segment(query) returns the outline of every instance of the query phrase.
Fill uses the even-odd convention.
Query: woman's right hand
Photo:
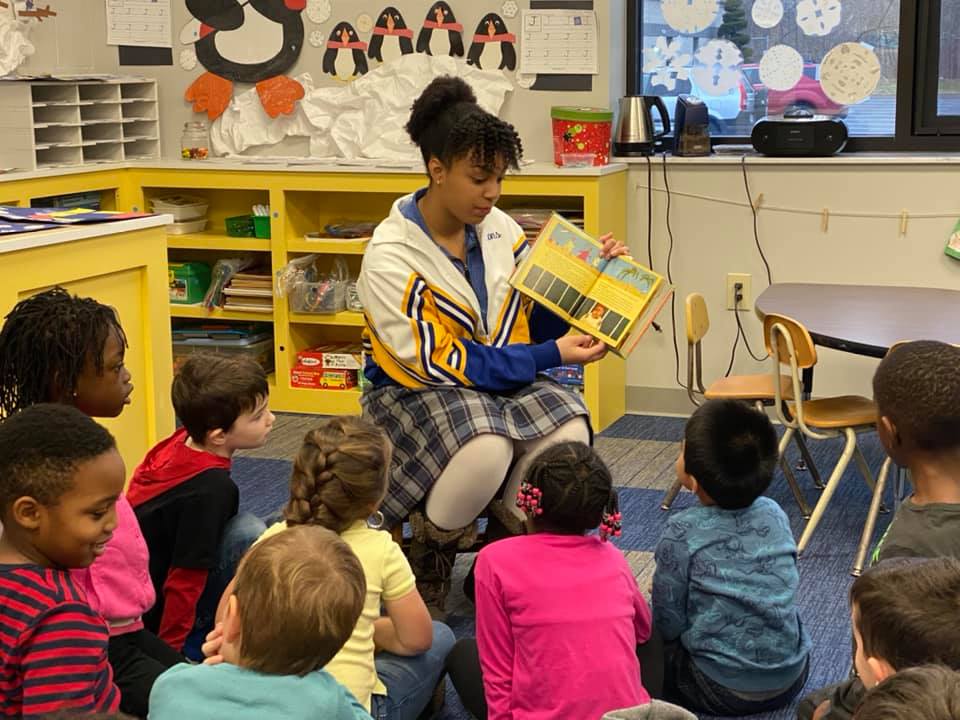
[[[556,340],[561,358],[561,364],[587,364],[598,360],[604,357],[607,351],[607,346],[602,342],[588,335],[566,335]]]

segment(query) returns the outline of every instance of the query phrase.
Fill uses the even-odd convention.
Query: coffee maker
[[[709,123],[709,112],[707,106],[700,98],[690,95],[680,95],[677,100],[675,111],[674,155],[681,156],[705,156],[711,154],[711,147]]]

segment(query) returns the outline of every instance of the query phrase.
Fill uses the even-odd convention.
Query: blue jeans
[[[443,672],[446,659],[456,640],[452,630],[443,623],[433,622],[433,643],[429,650],[417,656],[400,656],[385,652],[377,654],[375,658],[376,671],[387,690],[387,695],[372,695],[371,714],[375,720],[415,720],[427,706]]]
[[[183,654],[192,661],[203,661],[201,648],[206,636],[214,627],[216,610],[222,595],[235,573],[240,560],[248,549],[266,529],[265,523],[251,513],[243,512],[234,516],[226,525],[219,549],[217,565],[209,572],[205,586],[197,605],[195,625],[184,643]]]

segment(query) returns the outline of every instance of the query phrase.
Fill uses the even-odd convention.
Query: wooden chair
[[[768,373],[753,375],[728,376],[718,379],[705,389],[702,378],[702,341],[710,327],[708,311],[704,298],[701,293],[692,293],[686,297],[685,308],[687,344],[687,394],[693,404],[699,406],[701,402],[700,397],[707,399],[735,399],[753,404],[762,410],[765,405],[772,405],[775,401],[774,378]],[[800,490],[795,477],[781,451],[780,464],[803,516],[808,519],[811,511]],[[820,479],[802,436],[795,435],[802,456],[810,469],[816,484],[820,486]],[[662,510],[668,510],[682,487],[676,480],[665,495],[661,505]],[[793,391],[790,376],[781,375],[779,380],[781,393],[784,398],[791,398]]]
[[[875,429],[876,407],[872,400],[861,396],[843,396],[804,400],[800,372],[815,365],[817,361],[816,348],[806,328],[796,320],[782,315],[770,314],[764,318],[764,335],[768,350],[774,361],[773,375],[779,379],[781,365],[789,366],[792,389],[792,400],[784,394],[779,383],[775,383],[776,397],[775,407],[780,421],[786,429],[780,444],[781,452],[795,435],[802,434],[814,440],[845,437],[845,446],[805,527],[798,543],[798,554],[803,554],[851,458],[855,460],[879,508],[882,486],[876,482],[857,442],[857,433]]]

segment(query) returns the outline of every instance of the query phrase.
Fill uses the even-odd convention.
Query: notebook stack
[[[273,311],[273,296],[272,279],[270,273],[252,272],[242,272],[234,275],[227,286],[222,290],[225,297],[224,309],[229,310],[270,313]]]

